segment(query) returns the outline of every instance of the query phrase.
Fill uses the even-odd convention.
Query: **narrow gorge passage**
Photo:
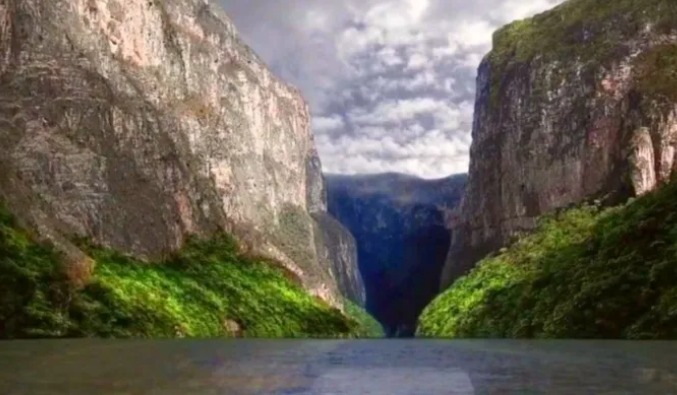
[[[441,275],[451,241],[451,228],[465,183],[465,174],[437,180],[426,180],[399,174],[381,174],[366,176],[346,176],[326,175],[329,211],[355,236],[360,271],[365,284],[367,300],[366,305],[368,311],[378,319],[388,337],[411,337],[415,334],[418,317],[422,310],[438,294]]]

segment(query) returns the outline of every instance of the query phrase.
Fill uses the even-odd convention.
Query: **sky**
[[[310,105],[315,141],[326,173],[355,174],[397,172],[428,178],[436,178],[467,172],[474,104],[476,70],[483,56],[490,50],[493,31],[511,21],[524,18],[551,8],[563,0],[230,0],[220,0],[246,43],[255,50],[279,77],[299,88]]]

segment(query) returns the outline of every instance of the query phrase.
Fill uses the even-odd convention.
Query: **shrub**
[[[677,183],[673,183],[658,191],[635,200],[623,206],[603,210],[588,206],[570,210],[544,219],[536,232],[523,238],[504,252],[481,262],[469,275],[460,279],[428,306],[421,317],[420,334],[426,336],[459,337],[619,338],[677,338]]]
[[[380,323],[363,308],[357,305],[351,301],[346,299],[344,303],[347,315],[360,324],[358,334],[360,338],[379,338],[384,336],[383,328]]]
[[[28,233],[19,228],[10,214],[4,208],[0,211],[0,338],[51,337],[209,337],[232,336],[263,337],[354,337],[367,332],[361,323],[308,294],[281,270],[259,259],[238,255],[236,243],[228,235],[219,235],[209,240],[190,240],[182,251],[164,262],[144,262],[113,251],[82,243],[81,247],[96,261],[96,268],[92,282],[80,291],[72,290],[61,270],[60,257],[56,252],[33,241]]]

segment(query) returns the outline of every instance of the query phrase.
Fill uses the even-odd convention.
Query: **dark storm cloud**
[[[490,46],[492,32],[500,25],[552,7],[562,0],[477,0],[470,2],[459,0],[351,0],[340,1],[318,0],[220,0],[247,43],[254,48],[279,76],[299,87],[310,104],[313,114],[313,128],[325,171],[337,173],[364,173],[396,171],[427,177],[436,177],[466,171],[474,102],[474,84],[477,65]]]

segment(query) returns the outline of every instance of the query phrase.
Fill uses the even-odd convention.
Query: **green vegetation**
[[[180,253],[164,262],[146,263],[108,250],[82,245],[96,262],[95,274],[92,282],[82,290],[73,290],[61,270],[60,256],[49,248],[34,242],[30,234],[19,228],[10,214],[0,206],[0,329],[0,338],[69,337],[207,337],[230,336],[263,337],[353,337],[369,333],[370,329],[360,323],[365,319],[354,306],[349,309],[357,318],[350,318],[308,294],[282,271],[261,260],[239,256],[235,243],[228,236],[220,236],[208,241],[191,241]]]
[[[621,0],[611,1],[589,0],[570,0],[555,8],[534,17],[507,25],[494,34],[493,49],[488,58],[492,67],[491,102],[492,106],[497,102],[501,92],[503,82],[513,68],[529,63],[537,56],[548,62],[560,61],[564,62],[574,60],[584,64],[588,63],[598,67],[605,64],[607,60],[617,53],[628,37],[635,36],[649,23],[659,32],[674,31],[677,27],[677,8],[672,0]],[[560,67],[559,73],[567,72]]]
[[[677,338],[677,183],[673,182],[660,190],[630,202],[623,206],[609,209],[586,206],[544,218],[538,230],[497,255],[483,260],[469,275],[460,279],[427,307],[421,318],[419,334],[425,336],[460,337],[575,338],[623,338],[640,339]]]
[[[346,309],[346,313],[352,318],[356,320],[359,324],[360,329],[358,333],[359,337],[364,338],[375,338],[384,337],[384,332],[380,323],[365,310],[361,307],[348,300],[346,300],[344,304]]]
[[[673,44],[666,44],[655,48],[647,53],[642,55],[638,60],[638,69],[639,77],[638,84],[639,90],[651,96],[662,96],[672,101],[677,101],[677,45]]]
[[[28,233],[18,228],[14,218],[0,205],[0,338],[14,337],[55,336],[68,323],[63,313],[70,297],[66,276],[62,272],[59,264],[61,257],[48,248],[34,243]]]

